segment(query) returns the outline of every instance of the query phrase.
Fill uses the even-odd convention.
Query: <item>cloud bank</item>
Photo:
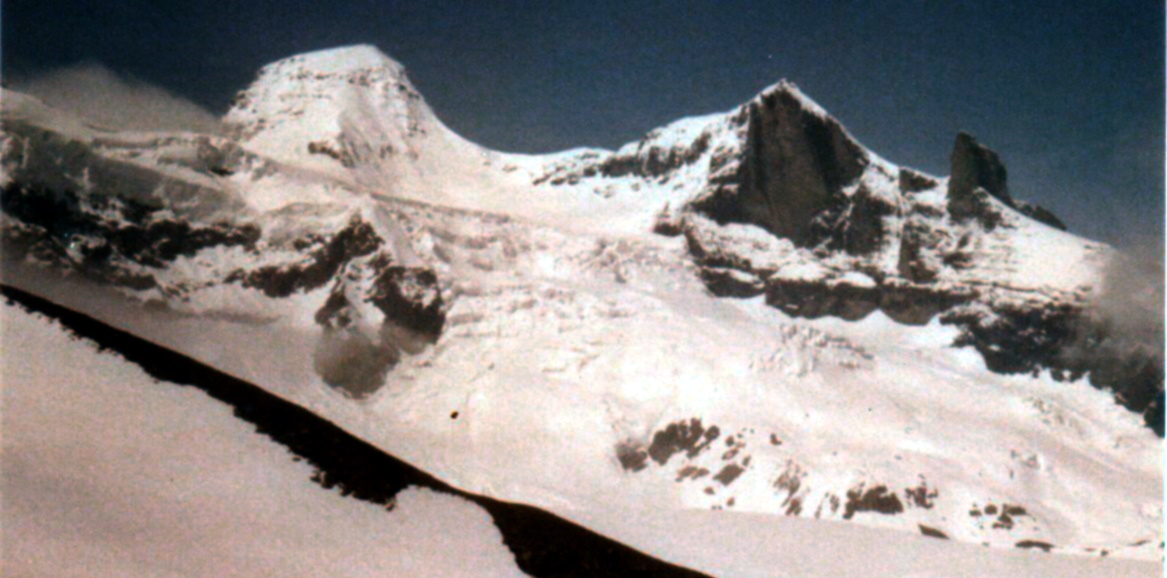
[[[92,124],[111,129],[142,131],[187,131],[211,133],[220,133],[221,122],[214,114],[194,103],[164,89],[115,72],[97,62],[88,62],[27,76],[7,79],[11,89],[37,97],[50,106],[75,114]]]

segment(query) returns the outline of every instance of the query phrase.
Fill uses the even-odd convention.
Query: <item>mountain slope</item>
[[[180,360],[180,355],[138,342],[87,317],[8,289],[5,295],[36,315],[11,305],[3,308],[4,339],[20,336],[20,343],[3,348],[6,365],[33,355],[45,362],[6,372],[6,453],[22,467],[3,472],[4,495],[21,503],[6,509],[5,527],[21,529],[4,541],[4,563],[15,575],[95,571],[153,575],[203,573],[227,567],[298,573],[312,568],[357,575],[404,572],[418,576],[509,575],[514,571],[498,555],[497,531],[481,524],[470,505],[444,495],[452,489],[399,463],[383,471],[388,457],[350,461],[368,447],[318,419],[286,419],[297,409],[259,391]],[[630,525],[628,511],[590,512],[582,522],[639,548],[720,575],[935,575],[959,570],[963,575],[1157,576],[1156,564],[1103,557],[1084,560],[1025,551],[1003,552],[914,536],[889,541],[888,531],[795,519],[684,510],[636,513]],[[561,575],[584,569],[629,574],[636,566],[622,551],[564,528],[551,517],[526,508],[467,496],[485,505],[523,569],[534,575]],[[340,498],[312,488],[308,481],[381,504],[373,495],[395,487],[391,510],[328,502]],[[92,520],[91,509],[69,507],[80,496],[100,496],[102,523]],[[111,524],[119,534],[139,537],[132,547],[108,548]],[[205,391],[214,399],[178,392],[168,376]],[[220,400],[257,427],[255,433],[221,411]],[[46,420],[86,426],[44,432]],[[287,447],[294,457],[273,451],[258,433]],[[71,484],[42,483],[45,476],[71,479]],[[190,523],[189,506],[197,505],[198,523]],[[649,567],[659,576],[670,570],[658,564]],[[176,492],[186,509],[174,513]],[[319,532],[324,528],[332,542],[322,545]],[[154,379],[116,356],[141,365]],[[263,492],[256,493],[255,479],[264,479]],[[60,328],[85,339],[73,341]],[[193,541],[199,548],[175,547]],[[431,489],[405,488],[405,482]],[[567,552],[554,547],[565,540]]]
[[[925,175],[878,158],[793,85],[781,82],[732,112],[677,121],[615,151],[579,150],[541,156],[502,154],[472,145],[441,126],[394,61],[364,45],[294,57],[266,67],[226,117],[233,136],[101,132],[7,90],[3,95],[3,223],[6,282],[82,311],[266,388],[464,491],[532,504],[571,518],[614,509],[663,512],[708,509],[845,520],[999,546],[1047,544],[1060,551],[1161,558],[1161,442],[1142,422],[1161,428],[1162,360],[1144,352],[1077,346],[1102,323],[1088,316],[1113,250],[1061,231],[1055,217],[1015,200],[996,156],[967,136],[958,136],[949,179]],[[1134,414],[1115,405],[1113,393],[1092,388],[1082,374],[1117,392]]]

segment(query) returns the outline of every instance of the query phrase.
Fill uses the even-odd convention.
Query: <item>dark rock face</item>
[[[889,232],[884,218],[901,213],[900,205],[892,200],[875,194],[862,183],[850,197],[836,196],[831,207],[815,216],[810,223],[810,244],[816,246],[824,242],[829,249],[842,250],[852,255],[869,255],[879,250]]]
[[[1050,304],[1043,307],[999,307],[991,313],[975,310],[961,310],[949,312],[942,319],[942,323],[959,325],[965,331],[956,345],[971,345],[981,352],[989,369],[1001,373],[1021,373],[1035,371],[1050,363],[1071,338],[1076,317],[1080,312],[1080,308],[1066,304]]]
[[[598,165],[598,172],[604,176],[615,177],[630,175],[653,178],[659,177],[680,167],[695,162],[708,148],[711,139],[708,133],[701,134],[689,145],[682,147],[666,148],[652,144],[652,140],[657,134],[649,133],[640,143],[636,152],[631,155],[613,155]],[[593,176],[585,169],[584,176]]]
[[[902,513],[904,508],[902,503],[894,492],[889,492],[886,486],[880,485],[864,490],[864,486],[862,485],[847,491],[847,501],[844,507],[843,519],[851,519],[857,512],[874,512],[891,515]]]
[[[952,195],[951,186],[947,205],[949,214],[958,221],[976,220],[987,231],[992,231],[1004,221],[1004,214],[990,201],[990,194],[984,189],[979,187],[967,192]]]
[[[253,252],[261,234],[259,227],[251,224],[238,225],[225,222],[194,224],[186,220],[157,216],[161,208],[130,199],[97,194],[79,195],[71,190],[56,191],[33,185],[21,185],[13,182],[0,193],[0,209],[17,223],[5,227],[6,250],[19,254],[28,254],[41,261],[74,269],[90,278],[135,289],[147,289],[156,286],[152,276],[142,269],[163,269],[180,257],[190,257],[204,249],[215,247],[242,247]]]
[[[984,311],[954,309],[941,318],[942,323],[959,325],[963,333],[954,344],[972,346],[983,356],[989,369],[999,373],[1024,373],[1050,369],[1056,379],[1074,379],[1086,374],[1095,387],[1114,392],[1116,401],[1128,409],[1142,415],[1146,424],[1162,438],[1164,434],[1164,367],[1161,352],[1137,347],[1113,348],[1106,339],[1107,325],[1084,314],[1081,306],[1051,303],[1043,306],[1017,307],[998,306],[990,315]]]
[[[919,172],[906,168],[901,168],[898,175],[898,185],[901,191],[905,193],[916,193],[936,187],[939,183],[935,180]]]
[[[977,142],[975,138],[967,133],[962,132],[957,135],[951,158],[951,170],[948,193],[950,202],[959,201],[966,198],[979,188],[1008,205],[1013,206],[1013,200],[1008,191],[1006,169],[995,152]]]
[[[1067,230],[1066,225],[1051,212],[1043,207],[1014,199],[1008,191],[1006,170],[997,153],[979,143],[970,134],[958,133],[951,159],[951,173],[948,190],[948,208],[951,215],[958,220],[977,219],[990,231],[1002,221],[1001,214],[987,198],[991,196],[1028,217],[1061,230]]]
[[[1054,545],[1046,542],[1035,540],[1023,540],[1016,543],[1016,548],[1023,549],[1040,549],[1044,552],[1050,552],[1054,547]]]
[[[748,298],[763,294],[766,289],[765,283],[755,275],[737,269],[713,267],[703,267],[699,269],[699,277],[712,294],[719,297],[729,297]]]
[[[652,442],[647,451],[647,455],[654,461],[660,465],[666,464],[673,455],[679,453],[685,453],[689,458],[693,458],[715,441],[720,436],[720,430],[715,426],[706,429],[698,418],[692,418],[688,422],[682,421],[671,423],[664,429],[655,432]]]
[[[924,325],[937,315],[958,305],[972,301],[978,297],[976,290],[960,287],[955,287],[943,289],[903,283],[885,283],[880,286],[880,309],[889,317],[898,322],[909,325]]]
[[[630,472],[639,472],[647,467],[648,454],[640,445],[630,440],[625,440],[617,445],[616,450],[617,459],[624,470]]]
[[[787,90],[780,90],[764,95],[750,104],[746,148],[747,156],[742,177],[744,209],[752,222],[762,225],[780,237],[788,237],[797,244],[807,241],[807,225],[813,216],[830,206],[833,198],[840,193],[842,188],[858,179],[869,160],[860,146],[846,134],[842,126],[829,117],[821,117],[806,109],[796,95]]]
[[[943,240],[943,234],[935,229],[930,223],[922,219],[908,219],[901,229],[901,240],[898,264],[898,273],[909,281],[920,283],[932,283],[939,275],[942,260],[936,257],[936,249]]]
[[[259,289],[270,297],[287,297],[298,291],[309,291],[327,284],[344,264],[355,258],[373,253],[383,242],[370,225],[355,217],[347,226],[339,231],[326,241],[315,239],[320,245],[309,253],[305,259],[295,263],[276,266],[266,266],[247,272],[238,271],[227,278],[228,281],[241,281],[244,286]],[[308,247],[306,240],[302,250]]]
[[[394,264],[386,257],[375,259],[372,265],[375,276],[366,299],[380,310],[386,318],[411,330],[435,340],[442,330],[445,320],[445,309],[438,283],[438,278],[432,269],[421,267],[407,267]]]
[[[862,286],[840,281],[830,282],[815,280],[791,280],[772,277],[766,283],[766,303],[780,309],[791,316],[813,318],[833,316],[849,320],[860,320],[878,309],[894,320],[908,325],[925,325],[938,314],[955,306],[976,299],[976,291],[963,288],[941,288],[905,283],[886,282],[871,286]]]
[[[814,217],[838,202],[843,188],[855,182],[869,163],[866,153],[834,119],[809,109],[790,85],[783,84],[774,90],[762,94],[743,108],[740,118],[747,135],[742,156],[737,167],[714,180],[715,192],[694,202],[694,208],[721,222],[744,222],[762,226],[777,236],[790,239],[798,245],[805,246],[812,242],[810,223]]]
[[[824,316],[835,316],[850,320],[862,319],[877,309],[880,302],[880,294],[876,287],[860,286],[848,283],[826,283],[816,280],[796,280],[772,278],[767,281],[766,292],[766,303],[780,309],[790,315],[799,317],[816,318]]]
[[[1047,209],[1039,205],[1023,201],[1017,201],[1016,208],[1023,214],[1035,220],[1043,223],[1060,230],[1067,231],[1067,226],[1057,216]]]
[[[315,322],[324,330],[314,352],[313,367],[324,382],[357,399],[368,397],[384,385],[391,369],[406,355],[419,353],[437,341],[444,325],[445,311],[436,274],[428,268],[396,266],[387,254],[379,253],[370,259],[349,263],[337,275],[328,299],[315,315]],[[373,331],[363,330],[359,320],[371,321],[359,306],[361,302],[371,303],[382,315],[379,328]]]
[[[917,524],[918,528],[922,535],[935,538],[946,540],[950,538],[943,531],[921,524]]]
[[[682,231],[685,237],[688,252],[701,266],[706,267],[735,269],[740,271],[753,272],[753,267],[749,259],[735,252],[723,250],[717,245],[715,235],[689,223],[685,223],[689,226],[683,226]]]
[[[682,216],[671,210],[667,203],[653,220],[652,233],[669,237],[673,237],[681,235],[683,231]]]

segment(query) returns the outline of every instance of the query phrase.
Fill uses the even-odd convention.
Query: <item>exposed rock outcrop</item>
[[[1160,436],[1164,436],[1164,369],[1161,351],[1140,347],[1113,347],[1106,336],[1110,330],[1106,320],[1092,317],[1080,303],[1063,303],[1055,302],[1018,304],[998,301],[990,307],[982,304],[954,309],[942,316],[942,322],[959,326],[963,333],[954,344],[972,346],[981,354],[990,370],[1002,373],[1036,373],[1049,368],[1058,379],[1075,379],[1087,374],[1093,386],[1114,392],[1116,401],[1130,410],[1142,415],[1146,424]]]
[[[44,263],[76,271],[89,278],[133,289],[148,289],[157,285],[153,272],[167,267],[181,257],[190,257],[205,249],[214,248],[228,249],[236,247],[253,252],[262,232],[254,223],[233,223],[226,221],[202,223],[176,217],[169,211],[128,198],[99,193],[79,194],[70,189],[58,190],[13,182],[0,191],[0,208],[13,222],[4,227],[6,258],[17,259],[29,255]]]
[[[762,226],[777,236],[790,239],[799,245],[808,245],[813,240],[810,223],[815,216],[838,202],[844,188],[857,180],[869,162],[866,151],[851,137],[839,123],[812,104],[792,84],[784,82],[761,94],[741,109],[736,120],[746,133],[740,157],[718,172],[715,189],[704,198],[695,200],[694,207],[720,222],[743,222]]]
[[[693,142],[680,147],[665,147],[655,143],[654,138],[658,135],[650,132],[640,142],[633,153],[618,153],[609,157],[599,164],[598,171],[605,176],[614,177],[633,175],[654,179],[680,167],[694,162],[708,150],[710,139],[708,133],[698,136]],[[584,176],[592,176],[585,168]]]
[[[330,282],[344,264],[355,258],[371,254],[383,244],[383,240],[378,236],[371,225],[354,216],[346,226],[325,239],[315,238],[314,247],[305,240],[305,246],[301,249],[305,256],[292,262],[264,266],[248,271],[239,270],[227,277],[227,281],[241,281],[244,286],[261,290],[270,297],[287,297],[297,291],[308,291],[322,286]]]
[[[445,323],[445,310],[436,273],[425,267],[408,267],[395,264],[391,256],[383,251],[370,257],[348,262],[343,272],[336,276],[328,298],[315,315],[315,322],[324,330],[314,352],[313,366],[324,382],[359,400],[371,395],[385,384],[388,373],[403,357],[419,353],[437,341]]]
[[[977,189],[981,189],[1011,207],[1014,203],[1007,186],[1007,171],[996,152],[982,145],[971,135],[961,131],[956,138],[951,158],[951,171],[948,188],[949,203],[959,203],[966,199]]]
[[[1064,231],[1068,230],[1068,226],[1049,210],[1039,205],[1023,201],[1017,201],[1015,205],[1018,210],[1023,214],[1035,220],[1043,223],[1060,230]]]
[[[1009,191],[1007,183],[1007,172],[997,153],[981,144],[970,134],[962,132],[957,135],[951,158],[951,174],[948,187],[948,208],[951,215],[958,219],[977,218],[986,228],[991,229],[1002,222],[1002,214],[989,202],[987,197],[995,198],[1005,205],[1016,210],[1026,216],[1061,230],[1067,230],[1066,225],[1050,211],[1041,206],[1014,199]]]

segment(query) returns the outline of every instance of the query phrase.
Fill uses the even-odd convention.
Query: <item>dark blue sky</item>
[[[800,2],[755,1],[661,2],[442,2],[254,0],[249,1],[175,2],[160,0],[10,0],[3,4],[3,62],[8,73],[29,74],[90,60],[187,97],[219,113],[263,64],[295,53],[346,44],[373,43],[406,66],[422,94],[449,126],[472,140],[499,150],[540,152],[587,144],[613,148],[677,117],[730,109],[781,78],[791,79],[841,121],[863,143],[893,162],[945,175],[955,132],[965,129],[999,152],[1007,163],[1013,195],[1049,206],[1081,234],[1125,245],[1149,243],[1161,248],[1164,216],[1164,10],[1163,2],[966,1]]]

